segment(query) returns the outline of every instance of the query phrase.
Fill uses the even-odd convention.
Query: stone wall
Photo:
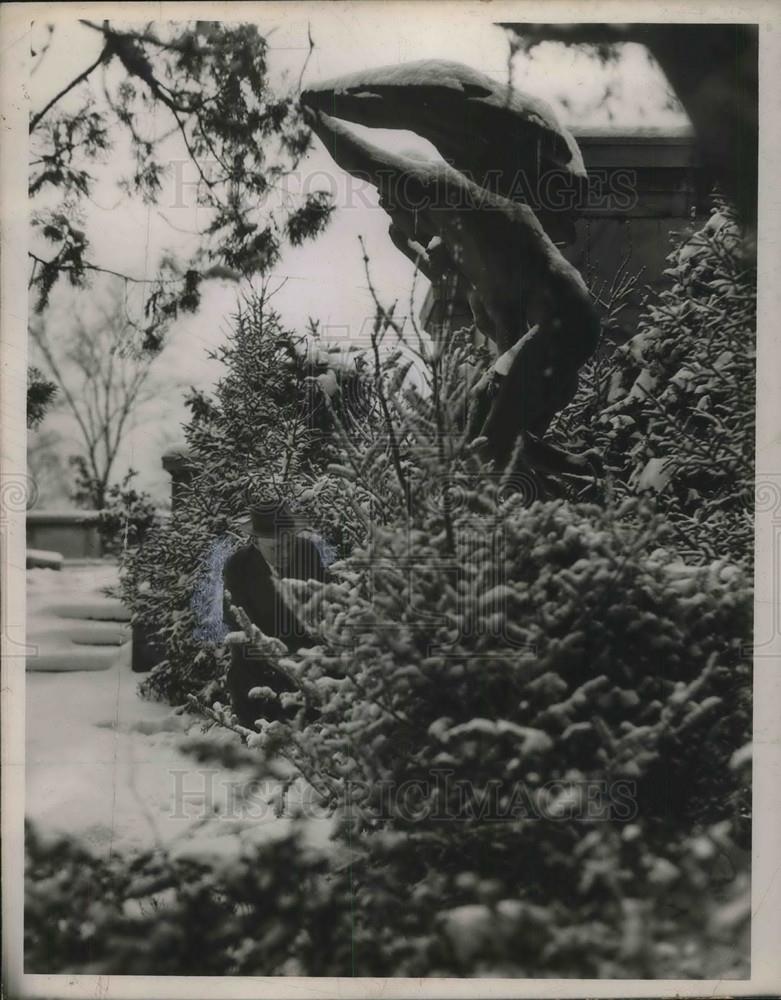
[[[99,516],[97,511],[65,511],[29,510],[26,515],[26,544],[28,549],[44,550],[59,553],[67,559],[99,558],[102,554],[100,538],[97,526]]]

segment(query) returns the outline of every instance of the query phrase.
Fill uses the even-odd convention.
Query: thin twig
[[[378,323],[375,323],[371,336],[375,370],[375,387],[385,422],[390,444],[392,462],[405,499],[405,504],[408,515],[411,511],[411,492],[408,481],[401,465],[399,445],[384,388],[382,381],[382,368],[379,352]],[[360,235],[359,240],[362,250],[365,270],[370,290],[378,311],[378,318],[384,318],[386,326],[390,325],[396,330],[400,329],[380,303],[370,277],[369,260],[363,239]]]
[[[52,107],[68,93],[82,82],[87,79],[92,72],[111,55],[111,46],[106,44],[97,59],[86,69],[60,91],[45,105],[43,109],[31,118],[29,130],[31,134],[43,118]]]

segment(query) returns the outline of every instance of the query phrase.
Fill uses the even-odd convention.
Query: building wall
[[[589,285],[604,299],[617,277],[637,275],[636,287],[619,317],[620,329],[614,333],[622,341],[635,332],[643,301],[649,290],[659,291],[668,282],[664,272],[672,245],[708,215],[711,184],[697,162],[692,137],[688,131],[662,132],[651,130],[618,133],[608,130],[593,130],[576,134],[591,179],[589,203],[578,212],[575,243],[561,248],[563,253],[579,270]]]

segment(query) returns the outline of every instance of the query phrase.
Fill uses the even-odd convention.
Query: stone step
[[[69,643],[93,646],[118,646],[130,640],[130,628],[128,624],[111,621],[64,619],[55,619],[49,618],[37,626],[35,622],[31,623],[31,627],[27,634],[27,644],[49,647],[63,645],[66,649]]]
[[[61,570],[63,565],[63,558],[62,554],[53,551],[30,549],[26,549],[26,568],[43,568],[48,569]]]
[[[26,658],[26,670],[32,672],[104,671],[112,667],[121,653],[123,647],[105,646],[81,646],[71,645],[69,649],[44,649]]]
[[[52,616],[65,619],[81,619],[120,622],[129,622],[131,616],[129,611],[118,599],[96,596],[76,601],[65,601],[45,606],[40,609],[40,615]]]

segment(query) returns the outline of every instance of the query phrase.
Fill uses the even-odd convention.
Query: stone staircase
[[[61,570],[39,570],[28,574],[27,645],[26,671],[97,671],[110,669],[131,638],[129,622],[130,614],[121,602],[102,593],[102,588],[116,582],[116,567],[103,564],[72,566],[66,562]]]

